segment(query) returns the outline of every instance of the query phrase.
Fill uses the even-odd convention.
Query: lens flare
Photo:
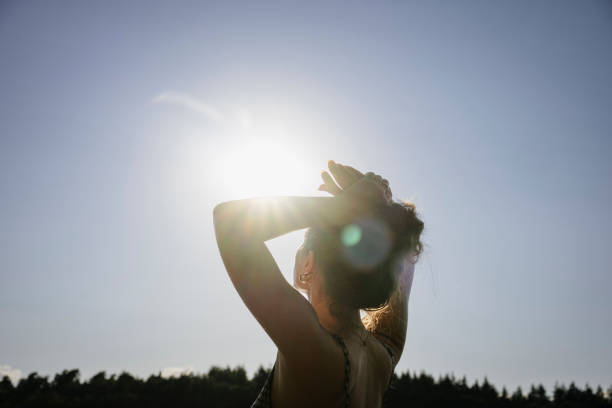
[[[362,235],[361,229],[358,225],[354,224],[350,224],[344,228],[342,232],[341,237],[342,242],[345,247],[351,247],[356,245],[360,242]]]
[[[343,246],[344,258],[353,266],[358,269],[366,271],[377,266],[387,258],[392,246],[392,238],[388,226],[381,220],[373,218],[366,218],[344,228],[341,235]]]

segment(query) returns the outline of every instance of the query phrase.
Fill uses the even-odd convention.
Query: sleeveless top
[[[272,384],[274,372],[274,366],[266,379],[265,383],[256,399],[253,403],[250,408],[272,408],[271,393],[272,395]],[[342,337],[334,333],[328,332],[340,345],[342,348],[345,360],[344,370],[345,376],[344,386],[345,408],[348,408],[350,404],[350,392],[349,388],[350,382],[350,364],[347,347]],[[389,346],[379,340],[379,341],[385,348],[389,354],[392,362],[392,370],[395,368],[395,355]],[[386,392],[383,398],[383,403],[386,396]],[[392,375],[391,375],[389,383],[391,383]]]

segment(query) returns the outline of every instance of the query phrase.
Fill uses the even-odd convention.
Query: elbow
[[[218,243],[230,241],[235,241],[240,236],[244,235],[244,229],[245,231],[243,213],[235,202],[223,202],[215,206],[213,210],[213,221],[215,233]]]
[[[227,213],[227,201],[222,203],[218,204],[214,207],[213,212],[213,222],[215,233],[218,239],[228,232],[227,223],[228,214]]]
[[[228,202],[223,202],[216,205],[213,210],[213,220],[216,222],[221,216],[224,212],[226,207],[227,207]]]
[[[233,206],[231,201],[229,202],[223,202],[216,205],[213,210],[213,221],[216,225],[220,223],[223,223],[232,218],[235,218],[236,212],[232,210]]]

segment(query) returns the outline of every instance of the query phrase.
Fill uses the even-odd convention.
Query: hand
[[[339,195],[345,191],[350,190],[360,190],[351,192],[361,196],[365,193],[371,195],[377,192],[382,192],[384,198],[388,204],[392,202],[392,193],[387,180],[371,172],[364,174],[350,166],[345,166],[330,160],[328,164],[329,169],[334,178],[326,171],[322,171],[321,176],[324,183],[319,186],[318,190],[328,192],[335,196]],[[371,190],[371,185],[375,185],[377,190],[370,191],[366,193],[366,191]]]

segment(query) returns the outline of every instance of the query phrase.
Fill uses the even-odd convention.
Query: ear
[[[305,258],[304,261],[303,273],[312,273],[312,272],[314,268],[314,252],[311,250],[309,250],[308,253]]]

